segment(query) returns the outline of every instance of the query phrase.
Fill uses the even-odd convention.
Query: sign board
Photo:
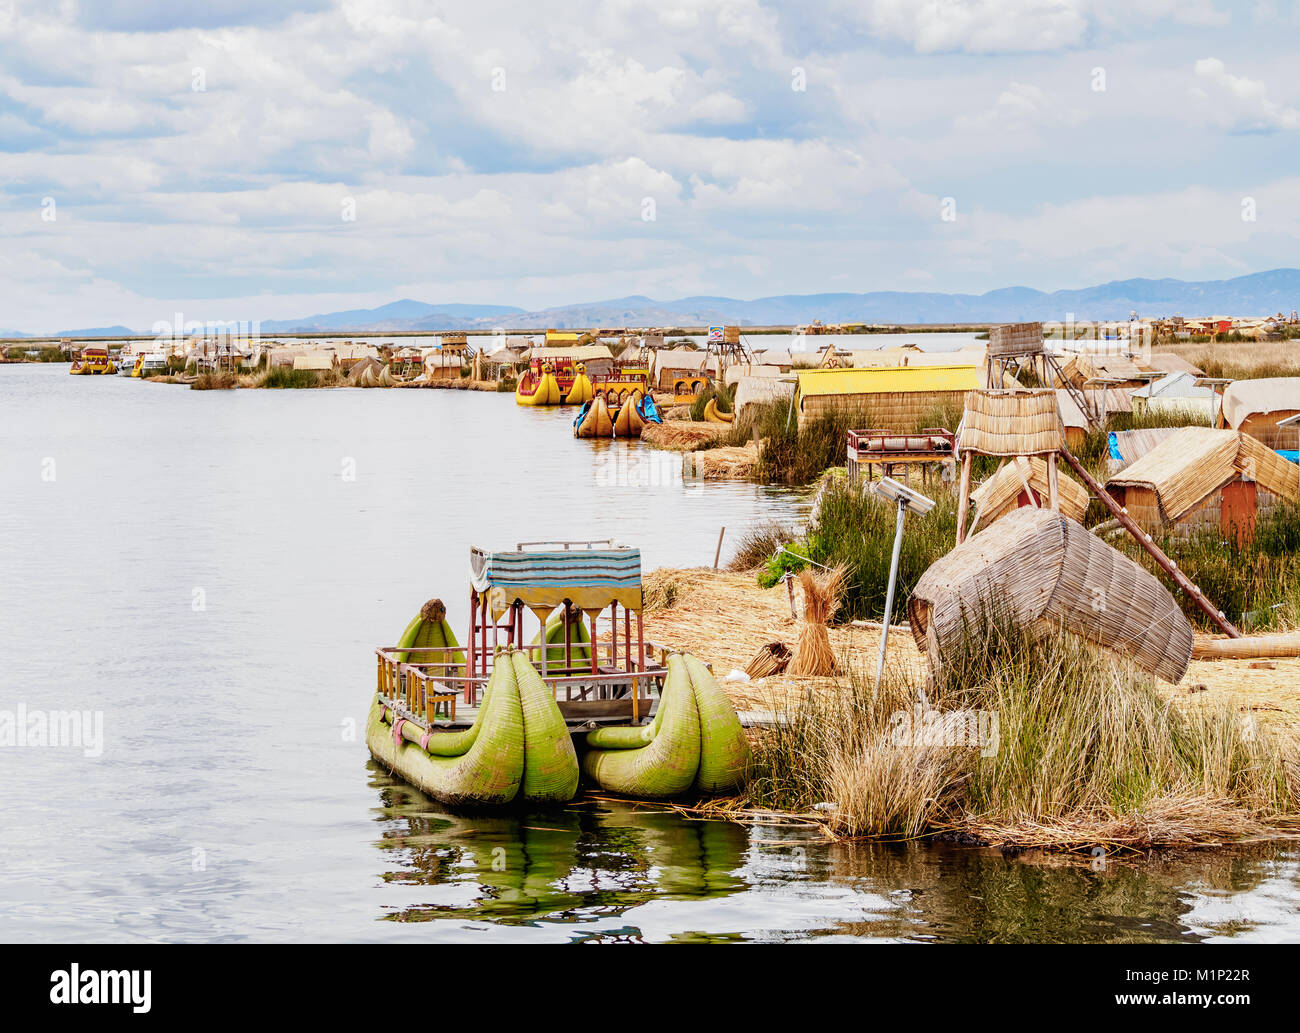
[[[724,326],[709,326],[707,338],[708,343],[722,343],[724,336]]]

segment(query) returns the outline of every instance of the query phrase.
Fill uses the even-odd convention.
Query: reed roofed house
[[[914,433],[930,425],[940,411],[962,411],[967,392],[980,387],[980,372],[975,365],[924,366],[873,368],[817,368],[797,371],[795,401],[800,426],[809,418],[829,412],[861,412],[871,425],[900,433]]]
[[[1193,414],[1204,418],[1206,425],[1210,424],[1218,412],[1219,394],[1210,386],[1197,386],[1198,375],[1185,371],[1166,375],[1131,393],[1133,413]]]
[[[1300,500],[1300,469],[1254,438],[1234,430],[1186,427],[1171,433],[1139,459],[1108,479],[1107,488],[1145,531],[1189,535],[1198,531],[1237,535],[1242,541],[1253,538],[1257,514],[1269,511],[1279,498]]]
[[[1237,380],[1225,388],[1218,426],[1240,431],[1259,440],[1272,449],[1295,451],[1300,448],[1300,429],[1294,424],[1284,426],[1281,422],[1300,414],[1300,377]]]

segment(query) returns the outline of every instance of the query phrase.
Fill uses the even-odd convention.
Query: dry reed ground
[[[642,432],[642,440],[653,447],[667,450],[682,451],[690,451],[702,444],[716,439],[729,431],[730,425],[667,419],[661,424],[647,423]]]
[[[693,653],[709,664],[738,710],[771,713],[799,699],[808,685],[832,693],[844,682],[842,677],[800,678],[783,674],[749,682],[725,682],[730,670],[743,670],[765,644],[778,640],[793,648],[798,637],[799,621],[791,616],[788,594],[783,586],[765,590],[757,585],[752,574],[713,571],[707,568],[680,569],[662,568],[645,576],[646,639]],[[1192,661],[1182,682],[1176,686],[1157,681],[1158,690],[1180,707],[1211,706],[1226,700],[1244,714],[1252,714],[1259,723],[1300,735],[1300,658],[1268,660]],[[873,678],[880,642],[879,628],[847,625],[830,627],[831,646],[846,663]],[[896,625],[890,632],[889,663],[908,668],[921,680],[927,668],[924,654],[918,650],[908,627]]]

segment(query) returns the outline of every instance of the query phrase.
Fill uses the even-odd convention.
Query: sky
[[[0,0],[0,328],[36,332],[117,324],[148,330],[160,319],[270,319],[382,304],[397,299],[542,307],[641,294],[656,298],[889,290],[976,292],[1016,285],[1053,291],[1138,276],[1216,279],[1300,263],[1300,79],[1294,72],[1300,0],[1050,0],[538,1],[260,0]]]

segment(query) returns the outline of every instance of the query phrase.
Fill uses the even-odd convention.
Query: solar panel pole
[[[882,677],[886,659],[887,643],[892,617],[892,612],[901,551],[901,545],[907,508],[907,500],[900,498],[897,502],[896,532],[893,546],[885,606],[882,623],[881,642],[876,679],[877,687]]]

